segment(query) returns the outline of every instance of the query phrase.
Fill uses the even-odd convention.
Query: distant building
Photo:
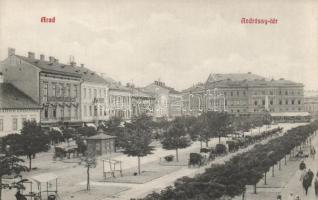
[[[151,95],[151,94],[141,90],[142,89],[136,88],[132,85],[128,85],[130,84],[126,85],[130,88],[131,92],[131,103],[132,117],[136,117],[142,115],[142,114],[146,114],[152,116],[154,116],[155,102],[155,97]]]
[[[309,112],[313,119],[318,119],[318,91],[305,91],[304,103],[305,107],[305,111],[308,112]]]
[[[80,106],[80,93],[81,75],[76,72],[76,68],[72,65],[60,64],[58,60],[51,56],[46,61],[44,55],[40,55],[39,59],[35,58],[35,54],[33,52],[29,52],[27,57],[18,55],[16,55],[14,49],[9,48],[8,57],[2,62],[3,66],[4,82],[10,83],[34,100],[38,104],[42,106],[40,117],[41,125],[44,127],[49,127],[62,125],[67,126],[77,126],[81,125]]]
[[[132,114],[131,103],[131,93],[129,88],[123,86],[119,83],[114,83],[114,82],[110,84],[109,91],[109,113],[110,117],[119,117],[125,120],[127,120],[131,119]]]
[[[300,112],[304,112],[304,99],[303,84],[297,83],[287,80],[282,79],[276,80],[272,79],[270,80],[255,74],[249,73],[244,74],[210,74],[206,82],[201,84],[196,85],[186,90],[182,91],[184,103],[184,114],[192,115],[201,113],[207,111],[225,111],[230,113],[242,115],[252,113],[267,111],[272,113],[276,113],[275,116],[283,116],[287,111],[289,116],[292,113],[297,116]]]
[[[9,83],[2,83],[2,74],[0,71],[0,137],[13,133],[17,133],[21,130],[23,126],[23,122],[28,120],[33,121],[40,122],[40,114],[41,106],[32,99],[25,94]]]
[[[94,123],[96,126],[99,121],[109,120],[109,104],[108,106],[109,85],[107,81],[103,78],[94,72],[85,67],[82,63],[80,67],[76,67],[76,71],[80,74],[82,78],[81,91],[81,116],[82,122],[87,123]]]
[[[159,81],[155,81],[141,89],[151,94],[155,97],[156,101],[155,104],[154,117],[158,118],[159,117],[165,117],[172,118],[183,115],[182,114],[182,97],[181,93],[177,91],[173,88],[166,86],[164,82]]]

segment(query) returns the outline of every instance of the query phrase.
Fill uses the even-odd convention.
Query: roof
[[[114,83],[110,83],[109,88],[111,90],[115,90],[126,91],[130,92],[130,89],[127,87],[123,86],[119,83],[113,82]]]
[[[154,98],[153,94],[149,92],[142,91],[141,89],[137,88],[131,88],[132,96],[135,97],[141,97]]]
[[[68,75],[77,77],[81,77],[81,74],[75,72],[75,68],[70,65],[68,65],[56,62],[51,63],[51,62],[43,60],[35,59],[23,56],[18,55],[14,55],[17,57],[37,67],[42,71],[51,73],[55,73],[64,75]]]
[[[0,83],[0,108],[3,109],[39,109],[42,107],[38,104],[32,99],[21,91],[14,87],[12,84],[8,83]]]
[[[80,74],[83,80],[89,82],[105,84],[109,84],[111,83],[99,75],[95,72],[85,67],[73,66],[70,67],[73,68],[74,72]]]
[[[201,91],[205,89],[205,87],[203,83],[199,83],[195,85],[193,85],[193,86],[182,91],[182,93],[187,92]]]
[[[30,178],[33,179],[35,182],[40,183],[46,183],[50,181],[55,180],[58,178],[57,175],[56,175],[52,173],[44,173],[42,174],[36,175]]]
[[[287,116],[285,117],[294,116],[309,116],[309,113],[307,112],[278,112],[276,113],[271,113],[271,116]]]
[[[116,136],[113,136],[107,135],[103,133],[99,133],[99,134],[86,138],[88,140],[106,140],[114,138],[116,138]]]
[[[217,82],[223,80],[240,81],[247,80],[251,81],[249,80],[261,79],[265,79],[264,77],[254,74],[250,73],[237,73],[219,74],[210,74],[207,80],[207,82]]]

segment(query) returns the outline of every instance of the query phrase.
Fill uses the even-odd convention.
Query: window
[[[46,102],[47,101],[48,93],[48,83],[44,83],[43,88],[43,101]]]
[[[74,109],[75,115],[75,119],[78,119],[78,107],[75,107],[75,111]]]
[[[70,85],[66,85],[65,90],[65,95],[63,96],[67,97],[71,96],[70,91]]]
[[[90,87],[88,90],[89,95],[89,99],[93,98],[92,97],[92,93]]]
[[[262,100],[262,105],[265,105],[265,100]]]
[[[98,90],[94,89],[94,98],[98,97],[97,96],[97,91]]]
[[[94,106],[94,116],[97,116],[98,111],[96,110],[98,109],[97,106]]]
[[[102,106],[100,106],[100,116],[104,115],[103,114],[102,110]]]
[[[104,96],[106,99],[106,90],[104,88]]]
[[[88,116],[87,115],[87,107],[88,106],[84,105],[84,117]]]
[[[48,110],[47,106],[44,110],[44,116],[47,120],[48,116]]]
[[[53,108],[52,114],[53,112],[53,117],[55,120],[56,116],[56,108]]]
[[[294,106],[294,100],[293,100],[291,102]]]
[[[279,100],[279,104],[282,105],[282,100]]]
[[[56,85],[54,83],[52,86],[52,96],[55,97],[56,95]]]
[[[301,100],[298,100],[298,104],[301,104]]]
[[[279,92],[279,95],[283,94],[282,93],[281,89]]]
[[[288,100],[285,100],[285,104],[287,105],[288,104]]]
[[[270,91],[270,95],[273,95],[273,91]]]
[[[239,91],[237,91],[237,96],[239,96]]]
[[[60,85],[56,85],[56,96],[58,97],[62,96],[61,95]]]
[[[224,92],[224,96],[228,95],[227,94],[227,92]]]
[[[18,129],[17,124],[18,126],[18,119],[17,118],[13,118],[12,121],[12,130],[14,130],[14,131]]]
[[[28,121],[27,120],[26,118],[22,118],[22,122],[21,123],[23,128],[24,122]]]
[[[92,116],[92,106],[89,106],[89,116]]]
[[[233,96],[233,92],[231,92],[231,96]]]
[[[257,105],[259,103],[256,101],[254,101],[254,105]]]
[[[76,98],[78,95],[78,90],[77,85],[74,85],[74,97]]]
[[[285,94],[286,95],[288,95],[288,91],[286,89]]]
[[[100,88],[99,90],[99,95],[100,99],[102,97],[102,93]]]
[[[273,100],[270,100],[270,105],[273,105]]]
[[[5,130],[3,128],[3,119],[0,119],[0,131],[1,131]]]
[[[265,91],[262,91],[262,94],[265,95]]]
[[[84,88],[84,93],[83,91],[84,95],[84,99],[86,99],[86,94],[87,96],[86,92],[87,92],[86,88]]]
[[[243,90],[243,95],[246,96],[246,92],[244,91]]]

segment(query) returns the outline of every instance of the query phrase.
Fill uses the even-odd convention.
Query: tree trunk
[[[176,161],[179,162],[178,153],[178,148],[176,148]]]
[[[31,171],[32,167],[32,156],[30,155],[28,156],[29,160],[29,171]]]
[[[138,174],[140,175],[141,174],[140,165],[140,156],[138,156]]]
[[[242,194],[242,200],[245,200],[245,189]]]
[[[90,190],[90,173],[89,172],[90,168],[88,165],[87,170],[87,190]]]
[[[208,141],[209,143],[208,139],[204,142],[206,142],[206,147],[208,147]]]
[[[2,176],[0,176],[0,200],[2,199],[2,186],[1,188],[2,184]]]
[[[265,172],[264,175],[264,185],[267,185],[267,172]]]
[[[200,149],[202,149],[202,144],[203,146],[202,141],[202,140],[200,140]]]
[[[221,144],[221,136],[219,134],[219,144]]]
[[[279,160],[279,170],[281,170],[281,160]]]
[[[254,186],[254,194],[257,194],[257,187],[255,183]]]
[[[272,177],[274,177],[274,169],[275,163],[272,167]]]
[[[286,157],[287,157],[285,154],[284,161],[285,166],[287,163]]]

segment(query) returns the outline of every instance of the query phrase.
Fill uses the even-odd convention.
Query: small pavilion
[[[99,128],[98,133],[99,134],[86,138],[87,142],[87,149],[89,154],[98,156],[103,155],[110,154],[115,151],[115,140],[116,136],[112,136],[105,134],[103,130]]]

